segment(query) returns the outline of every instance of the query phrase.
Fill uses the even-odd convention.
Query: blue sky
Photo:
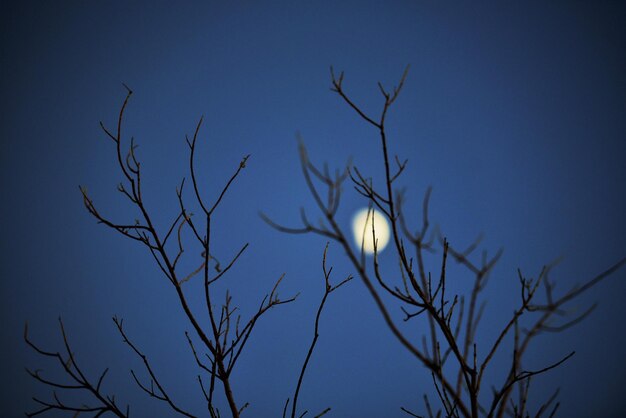
[[[122,178],[115,165],[114,149],[97,122],[113,125],[125,94],[124,82],[134,91],[126,116],[126,132],[135,137],[144,170],[146,200],[162,227],[176,212],[175,188],[187,173],[187,149],[184,140],[204,114],[198,156],[200,184],[206,196],[215,196],[244,155],[251,154],[248,165],[217,212],[214,243],[218,256],[226,259],[247,241],[251,245],[225,283],[244,313],[249,313],[283,272],[282,296],[302,292],[296,303],[272,310],[259,324],[233,378],[237,400],[250,402],[248,416],[279,416],[285,398],[291,395],[311,336],[316,306],[323,291],[321,256],[326,241],[322,237],[281,235],[258,218],[259,210],[286,224],[297,225],[299,206],[318,217],[299,168],[296,134],[301,133],[313,161],[341,168],[349,159],[380,182],[383,168],[376,132],[364,123],[330,89],[329,65],[345,72],[344,87],[367,112],[378,112],[382,103],[376,82],[394,85],[407,65],[411,66],[406,85],[387,120],[391,153],[410,159],[403,181],[417,226],[422,195],[432,185],[431,220],[460,248],[484,232],[483,246],[493,255],[502,246],[505,251],[485,293],[489,301],[481,333],[488,342],[518,301],[517,267],[535,277],[543,265],[563,255],[555,274],[562,291],[595,275],[626,255],[626,9],[618,2],[563,2],[522,4],[467,4],[396,1],[390,2],[149,3],[25,2],[1,5],[1,107],[2,254],[1,273],[3,363],[2,400],[5,416],[17,416],[34,406],[29,397],[49,393],[25,374],[23,367],[54,369],[31,352],[22,341],[23,324],[28,319],[32,338],[48,348],[61,347],[55,317],[62,315],[79,359],[94,376],[111,366],[107,391],[132,404],[135,416],[168,416],[169,409],[139,393],[128,370],[144,371],[117,334],[110,316],[124,316],[128,333],[145,350],[179,402],[200,414],[203,399],[195,380],[197,373],[182,332],[189,328],[170,288],[144,248],[95,223],[84,209],[77,185],[84,185],[101,210],[116,219],[133,220],[136,215],[114,188]],[[300,405],[311,413],[331,406],[335,417],[401,417],[400,405],[424,413],[422,393],[431,391],[430,376],[393,339],[361,283],[355,280],[331,296],[322,318],[320,339],[301,393]],[[626,270],[621,270],[569,307],[578,312],[597,300],[599,307],[584,323],[562,334],[541,336],[528,361],[534,369],[571,351],[578,353],[562,367],[532,382],[537,397],[561,385],[561,417],[616,416],[626,411],[621,385],[626,377],[623,294],[626,290]],[[347,186],[337,218],[348,230],[352,215],[367,203]],[[338,245],[330,243],[329,258],[335,281],[355,272]],[[453,281],[468,278],[451,267]],[[392,273],[395,261],[380,257]]]

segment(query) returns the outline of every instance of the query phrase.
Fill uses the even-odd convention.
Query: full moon
[[[352,227],[353,235],[357,248],[361,249],[362,245],[364,253],[370,255],[374,253],[374,243],[372,233],[372,219],[374,226],[374,231],[377,242],[377,252],[380,253],[388,244],[390,236],[390,229],[389,224],[384,214],[373,209],[364,208],[358,211],[354,216],[352,222]]]

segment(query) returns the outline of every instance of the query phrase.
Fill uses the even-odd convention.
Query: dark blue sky
[[[191,134],[201,114],[205,116],[198,151],[200,183],[207,196],[215,196],[244,155],[251,154],[248,166],[218,210],[212,245],[225,260],[247,241],[251,245],[226,282],[243,312],[249,314],[280,274],[287,273],[280,294],[302,293],[297,302],[271,311],[258,326],[233,378],[238,402],[250,402],[247,417],[279,416],[285,398],[291,395],[310,339],[316,306],[322,293],[321,255],[326,241],[320,237],[283,235],[269,228],[256,215],[260,209],[283,223],[296,225],[300,206],[318,218],[299,169],[296,134],[300,132],[314,161],[340,168],[349,158],[377,181],[383,174],[378,138],[330,89],[329,65],[346,71],[344,87],[367,111],[378,112],[381,102],[376,80],[393,86],[408,63],[411,67],[406,86],[387,119],[391,152],[410,160],[403,180],[417,225],[422,194],[432,184],[431,217],[455,246],[463,247],[482,231],[490,254],[502,246],[505,251],[485,293],[489,300],[481,335],[489,342],[518,302],[517,267],[535,277],[546,262],[565,257],[555,272],[560,291],[589,278],[626,255],[626,9],[621,2],[567,2],[475,5],[396,2],[251,3],[168,3],[18,2],[1,4],[0,116],[2,203],[1,278],[2,416],[16,416],[33,407],[30,396],[49,392],[27,376],[22,367],[54,369],[28,350],[21,337],[27,319],[33,339],[49,348],[60,347],[56,317],[62,314],[79,360],[94,377],[110,365],[108,393],[117,393],[120,403],[130,402],[135,416],[167,416],[169,409],[139,392],[127,370],[144,370],[120,338],[109,317],[124,316],[128,332],[150,357],[178,402],[199,414],[203,407],[194,364],[183,334],[188,327],[173,293],[146,249],[95,223],[84,209],[77,185],[85,185],[102,212],[123,221],[137,216],[114,189],[120,179],[112,145],[97,125],[100,120],[112,126],[125,94],[122,81],[135,90],[126,116],[126,132],[136,138],[144,171],[145,199],[162,228],[176,211],[175,187],[187,172],[186,134]],[[300,405],[312,413],[331,405],[335,417],[401,417],[400,406],[423,412],[422,392],[431,390],[430,376],[393,339],[359,280],[331,296],[322,318],[321,337],[302,390]],[[541,336],[529,357],[528,368],[539,368],[573,350],[578,353],[562,367],[536,380],[530,395],[540,396],[561,385],[562,417],[616,417],[626,413],[624,346],[626,270],[620,271],[569,307],[578,313],[597,300],[601,305],[584,323],[562,334]],[[352,214],[367,203],[347,186],[338,218],[348,228]],[[329,255],[335,281],[354,272],[338,245],[330,244]],[[468,280],[457,268],[449,280]],[[383,260],[392,275],[395,261]]]

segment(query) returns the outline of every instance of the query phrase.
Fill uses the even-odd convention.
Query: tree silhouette
[[[370,217],[374,209],[382,212],[391,225],[392,251],[400,266],[400,277],[383,277],[379,263],[375,222],[371,221],[371,232],[374,250],[371,266],[366,259],[363,242],[359,251],[354,249],[344,229],[336,219],[345,175],[331,176],[327,167],[321,170],[310,161],[303,143],[300,144],[300,159],[305,182],[322,216],[319,226],[311,223],[306,213],[301,211],[302,226],[294,228],[281,225],[262,215],[268,223],[279,231],[296,234],[307,233],[319,234],[340,244],[394,337],[430,372],[441,408],[433,411],[431,401],[424,395],[425,406],[429,417],[504,417],[554,416],[559,406],[557,400],[558,390],[544,401],[533,414],[528,409],[528,394],[531,378],[546,372],[562,364],[574,355],[573,351],[537,370],[524,369],[524,355],[537,336],[544,333],[558,333],[578,323],[593,311],[595,304],[573,318],[568,318],[564,306],[626,264],[626,257],[590,280],[559,295],[554,292],[555,283],[549,276],[555,264],[544,266],[536,278],[527,277],[519,269],[520,301],[511,316],[493,336],[490,344],[476,341],[476,332],[483,315],[485,304],[481,297],[490,273],[502,254],[502,249],[489,259],[485,251],[480,262],[472,261],[471,256],[479,245],[481,237],[464,249],[455,249],[440,231],[430,231],[428,210],[431,188],[425,192],[420,228],[412,229],[403,210],[405,190],[394,186],[407,166],[407,160],[389,157],[389,145],[385,122],[389,110],[400,94],[408,73],[408,66],[396,87],[389,91],[379,82],[378,87],[382,96],[382,111],[378,117],[368,115],[343,89],[344,72],[336,76],[331,66],[331,88],[360,118],[379,133],[384,174],[382,184],[374,186],[373,177],[362,174],[356,166],[348,167],[349,178],[354,188],[368,203]],[[492,383],[491,391],[486,390],[485,373],[497,352],[503,349],[506,338],[512,338],[511,364],[499,383]],[[449,256],[465,267],[473,282],[470,294],[456,294],[449,291],[446,267]],[[416,337],[400,328],[391,309],[402,311],[404,322],[422,319],[429,334],[422,336],[422,347],[416,343]],[[432,274],[426,267],[425,256],[435,252],[435,239],[441,245],[440,270]],[[518,400],[513,399],[513,388],[520,390]],[[407,415],[420,416],[405,408],[401,408]],[[544,299],[538,299],[543,288]],[[559,323],[550,322],[559,317]]]
[[[209,205],[199,190],[194,166],[196,145],[202,123],[201,117],[191,139],[185,138],[190,151],[189,166],[193,195],[202,211],[202,220],[196,220],[188,210],[183,197],[184,178],[176,191],[179,210],[165,233],[157,229],[142,196],[142,176],[141,165],[135,153],[136,146],[132,137],[125,155],[122,134],[124,113],[133,91],[127,87],[127,94],[119,113],[116,131],[112,132],[101,122],[102,131],[114,142],[117,163],[125,180],[118,185],[118,190],[136,209],[140,218],[132,222],[117,222],[100,213],[84,187],[80,188],[86,210],[99,222],[111,228],[127,238],[137,241],[148,249],[164,276],[170,283],[192,330],[184,333],[198,368],[210,379],[208,383],[198,374],[198,382],[206,401],[208,412],[212,418],[220,416],[219,410],[214,406],[213,398],[216,382],[221,382],[231,416],[238,417],[249,404],[237,402],[231,386],[231,374],[258,320],[274,307],[294,301],[297,295],[281,299],[277,289],[284,276],[278,278],[270,292],[263,297],[253,315],[243,321],[233,303],[233,298],[227,290],[220,307],[216,309],[213,285],[225,276],[247,248],[246,243],[224,267],[211,254],[211,226],[216,210],[231,185],[246,166],[249,156],[244,157],[213,203]],[[27,370],[32,377],[42,383],[56,389],[88,392],[94,399],[94,405],[78,405],[62,401],[55,391],[52,402],[34,398],[40,409],[26,415],[33,416],[55,410],[94,413],[96,417],[108,412],[120,417],[129,417],[130,407],[119,407],[114,396],[103,393],[102,384],[108,372],[108,367],[95,381],[88,378],[76,359],[63,323],[59,317],[60,330],[63,338],[65,353],[43,349],[29,338],[27,325],[24,334],[25,341],[40,355],[56,359],[64,372],[73,383],[67,384],[45,377],[38,371]],[[147,356],[129,337],[123,327],[123,319],[113,316],[113,321],[123,340],[142,361],[148,374],[148,384],[131,370],[132,377],[139,387],[151,397],[166,403],[175,412],[190,417],[195,416],[182,408],[168,393],[165,383],[161,381],[153,369]],[[315,336],[303,365],[295,392],[291,417],[295,416],[299,390],[308,362],[317,340],[320,315],[329,294],[345,283],[349,278],[334,286],[329,283],[330,270],[326,268],[326,249],[323,258],[325,290],[315,323]],[[183,241],[183,229],[190,231],[195,243],[201,250],[202,260],[198,267],[191,272],[185,271],[178,264],[186,250]],[[189,287],[195,285],[203,290],[206,312],[194,312],[188,301]],[[193,283],[194,276],[201,276],[201,283]],[[200,324],[207,318],[210,326],[204,327]]]
[[[403,210],[405,191],[395,186],[407,165],[407,160],[391,159],[385,122],[388,112],[402,90],[408,71],[407,67],[397,87],[390,91],[377,83],[384,101],[380,117],[369,116],[348,96],[343,87],[344,75],[331,72],[332,90],[380,135],[384,175],[381,187],[354,165],[332,176],[327,167],[319,169],[309,160],[304,144],[300,144],[300,159],[305,182],[325,220],[320,225],[311,223],[305,212],[301,211],[302,225],[296,228],[285,227],[262,215],[266,222],[282,232],[320,234],[340,245],[394,337],[431,375],[440,407],[435,407],[428,396],[423,396],[428,417],[504,417],[554,416],[558,410],[557,391],[546,398],[536,411],[529,411],[528,396],[531,378],[557,367],[574,355],[573,351],[534,371],[524,367],[524,355],[539,334],[565,330],[588,316],[596,305],[573,317],[566,317],[565,306],[625,264],[626,257],[590,280],[561,294],[554,293],[553,264],[545,266],[534,280],[519,272],[520,302],[489,344],[476,341],[476,332],[483,316],[484,302],[482,295],[491,272],[503,252],[475,261],[473,256],[480,238],[462,250],[454,247],[443,234],[430,228],[428,209],[431,190],[425,192],[420,227],[411,229],[409,216]],[[171,287],[191,329],[184,334],[200,374],[197,378],[210,417],[222,416],[213,399],[216,386],[221,385],[230,416],[238,418],[249,404],[237,399],[232,387],[232,373],[259,319],[275,307],[294,301],[298,295],[280,298],[277,290],[283,277],[279,277],[268,294],[261,298],[253,314],[245,319],[240,316],[229,292],[216,297],[214,284],[223,279],[247,248],[246,243],[224,266],[214,257],[211,244],[211,224],[216,221],[216,211],[230,187],[246,166],[249,155],[243,158],[211,204],[199,188],[194,167],[196,146],[202,123],[200,119],[191,138],[187,138],[192,194],[202,213],[196,218],[188,209],[183,196],[184,178],[176,192],[179,209],[164,232],[157,228],[142,196],[142,173],[132,137],[128,142],[122,133],[124,116],[132,92],[129,88],[119,113],[116,130],[110,130],[101,123],[104,134],[114,142],[116,160],[124,180],[117,189],[138,213],[135,222],[116,222],[100,212],[84,187],[80,188],[86,209],[99,222],[146,247]],[[26,325],[24,334],[25,342],[41,355],[55,360],[70,383],[54,380],[37,371],[28,371],[33,378],[53,389],[51,402],[34,397],[39,409],[26,415],[34,416],[58,410],[100,416],[109,413],[121,417],[130,417],[130,407],[117,405],[115,396],[104,393],[102,384],[107,374],[107,368],[95,379],[88,377],[74,354],[63,321],[59,319],[65,353],[42,348],[30,339]],[[371,215],[374,208],[384,214],[391,226],[392,251],[400,266],[399,277],[385,277],[380,268],[375,224],[370,224],[375,254],[368,260],[363,247],[354,250],[343,227],[336,219],[343,187],[348,180],[368,203]],[[194,416],[169,394],[166,383],[158,377],[147,356],[125,331],[122,318],[113,317],[113,321],[123,341],[143,362],[147,380],[131,370],[132,378],[147,395],[166,404],[172,411],[185,416]],[[304,357],[293,395],[284,403],[282,417],[298,415],[298,396],[320,334],[320,321],[328,296],[350,280],[350,276],[334,285],[330,282],[332,268],[326,265],[327,245],[322,256],[324,290],[315,318],[313,338]],[[468,295],[452,292],[446,268],[449,256],[464,267],[473,283]],[[509,346],[511,350],[510,366],[488,391],[485,373],[496,354]],[[85,404],[62,400],[57,391],[89,393],[92,403]],[[191,288],[200,289],[204,297],[203,312],[194,311],[187,300]],[[179,263],[186,253],[202,253],[196,268],[187,272]],[[419,321],[428,332],[423,336],[407,332],[397,322]],[[440,268],[435,273],[428,271],[426,257],[439,257]],[[184,234],[189,234],[196,248],[192,251],[185,243]],[[421,416],[407,408],[401,407],[408,416]],[[326,414],[331,408],[325,408],[316,417]],[[520,395],[514,400],[514,389]]]

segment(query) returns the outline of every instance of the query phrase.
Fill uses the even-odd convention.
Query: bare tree
[[[562,331],[578,323],[593,311],[595,304],[574,318],[567,318],[564,306],[626,264],[626,257],[583,284],[558,295],[554,291],[554,282],[550,275],[553,265],[544,266],[536,278],[530,278],[518,271],[521,298],[511,316],[493,336],[491,343],[477,342],[476,335],[485,307],[482,295],[490,273],[502,254],[501,250],[489,259],[485,251],[480,261],[474,261],[472,255],[480,243],[480,237],[463,250],[454,248],[442,234],[431,231],[428,213],[430,187],[425,194],[420,227],[412,229],[403,210],[404,190],[395,186],[406,167],[408,160],[391,159],[385,122],[389,110],[400,94],[408,72],[408,66],[396,87],[389,91],[379,82],[378,87],[382,96],[382,111],[378,117],[367,114],[344,90],[344,74],[335,75],[331,66],[331,89],[366,123],[379,133],[381,160],[384,169],[383,184],[375,186],[371,176],[364,175],[355,165],[346,170],[355,190],[366,199],[370,209],[368,217],[374,209],[383,213],[390,224],[393,256],[397,258],[401,274],[396,278],[383,277],[380,269],[375,224],[371,221],[371,233],[374,244],[373,257],[369,266],[362,244],[360,252],[351,245],[345,231],[336,218],[343,185],[348,176],[341,174],[330,175],[328,168],[319,169],[309,159],[304,145],[300,143],[300,160],[305,182],[323,218],[318,225],[311,223],[305,211],[301,209],[302,225],[294,228],[280,225],[262,213],[264,220],[279,231],[296,234],[312,233],[324,236],[340,244],[394,337],[403,346],[430,372],[441,408],[434,409],[428,396],[424,395],[425,407],[429,417],[501,417],[505,415],[522,418],[529,417],[528,392],[532,377],[545,373],[562,364],[574,355],[573,351],[535,371],[524,368],[524,355],[539,334]],[[446,268],[449,256],[462,265],[473,280],[470,294],[455,294],[449,290]],[[499,383],[493,383],[491,390],[486,390],[485,372],[498,352],[508,345],[512,347],[510,366]],[[542,403],[534,413],[535,417],[554,416],[559,406],[558,390]],[[398,325],[398,321],[416,321],[423,317],[426,334],[421,336],[421,347],[417,342],[420,336],[407,333]],[[436,272],[427,271],[426,257],[435,252],[435,241],[441,245],[440,269]],[[419,417],[403,406],[402,411],[411,416]],[[514,389],[518,389],[519,397],[513,398]],[[402,312],[400,319],[396,313]]]
[[[332,90],[363,120],[379,133],[381,144],[381,161],[384,168],[382,187],[374,186],[374,181],[355,166],[330,174],[328,168],[319,169],[309,159],[304,145],[300,144],[300,160],[305,182],[323,217],[321,224],[312,224],[303,209],[300,228],[287,228],[261,215],[273,227],[286,233],[315,233],[338,243],[368,291],[393,336],[431,375],[439,408],[424,394],[425,408],[429,417],[529,417],[554,416],[558,409],[558,390],[532,411],[528,399],[531,378],[557,368],[575,354],[570,352],[534,371],[525,367],[524,356],[539,334],[562,331],[578,323],[593,311],[595,304],[576,317],[567,317],[564,307],[625,264],[626,257],[590,280],[561,294],[554,292],[555,281],[550,277],[553,265],[545,266],[534,280],[519,272],[520,302],[489,343],[477,342],[477,330],[483,316],[485,301],[482,293],[502,251],[489,258],[486,252],[476,261],[474,255],[481,237],[464,249],[454,248],[444,236],[430,227],[428,209],[431,190],[426,190],[419,228],[413,229],[403,209],[405,192],[396,185],[407,165],[407,160],[390,159],[385,122],[388,112],[402,90],[408,69],[391,92],[378,83],[383,100],[382,113],[377,117],[368,116],[343,89],[343,72],[338,77],[331,71]],[[142,173],[133,139],[127,142],[122,133],[124,113],[132,93],[129,88],[118,115],[116,130],[110,130],[101,124],[103,131],[115,146],[115,157],[123,178],[117,189],[137,212],[135,222],[115,221],[100,212],[84,187],[80,188],[86,209],[99,222],[147,248],[171,288],[190,328],[185,337],[199,371],[197,378],[199,390],[206,402],[205,416],[220,417],[214,398],[215,389],[221,386],[231,417],[239,417],[249,404],[237,400],[232,386],[232,372],[259,319],[276,306],[294,301],[297,295],[281,299],[277,294],[282,275],[248,318],[242,320],[229,292],[216,296],[215,283],[223,279],[247,248],[247,243],[223,266],[217,261],[211,241],[211,229],[219,206],[230,187],[246,166],[249,156],[243,158],[214,200],[210,202],[202,195],[196,179],[195,155],[202,119],[198,122],[192,137],[186,139],[190,151],[189,166],[193,199],[201,211],[200,219],[193,217],[183,197],[184,178],[176,192],[178,210],[165,228],[157,227],[142,196]],[[56,361],[66,379],[61,382],[38,371],[28,371],[33,378],[52,389],[52,400],[33,399],[40,408],[26,415],[31,416],[57,411],[130,417],[130,406],[120,407],[114,395],[105,394],[103,384],[108,368],[96,378],[88,377],[73,350],[63,322],[59,319],[64,351],[52,351],[34,343],[25,326],[24,339],[39,355]],[[393,256],[397,258],[400,270],[398,277],[385,277],[380,269],[376,228],[373,221],[370,231],[374,245],[373,258],[367,260],[362,241],[360,250],[354,249],[336,217],[341,199],[342,188],[348,179],[369,204],[369,217],[376,208],[390,223]],[[145,351],[132,341],[124,328],[122,318],[113,317],[113,321],[123,341],[143,363],[145,379],[131,370],[132,377],[141,390],[180,415],[195,416],[168,392],[167,384],[159,378]],[[329,295],[350,280],[350,276],[334,285],[330,283],[331,270],[326,263],[327,245],[322,258],[324,290],[313,325],[313,335],[296,381],[294,393],[284,404],[282,416],[294,418],[299,414],[298,397],[318,340],[322,313]],[[452,291],[446,268],[449,256],[462,266],[472,280],[471,292],[462,294]],[[496,354],[510,348],[510,365],[497,382],[487,382],[485,376]],[[194,285],[203,292],[204,304],[200,312],[191,308],[187,296]],[[92,401],[87,404],[64,400],[60,393],[86,393]],[[186,254],[202,254],[195,269],[185,270],[180,262]],[[423,336],[408,332],[400,323],[420,321],[426,331]],[[441,249],[436,260],[440,266],[436,272],[429,271],[427,259],[437,252],[436,247]],[[190,236],[195,248],[191,249],[183,234]],[[419,417],[408,408],[401,407],[407,415]],[[331,408],[324,408],[316,417],[324,416]]]
[[[214,258],[211,243],[211,228],[217,209],[229,188],[245,167],[249,156],[243,158],[214,201],[209,203],[200,191],[196,177],[195,162],[196,145],[202,123],[201,117],[191,139],[185,138],[190,151],[189,166],[193,196],[202,213],[198,220],[188,211],[183,196],[184,178],[176,191],[179,210],[165,231],[157,227],[142,197],[142,172],[140,163],[135,152],[136,146],[132,137],[128,144],[128,151],[124,151],[123,119],[132,91],[127,87],[127,94],[118,116],[116,129],[112,132],[101,123],[102,130],[114,143],[116,159],[124,181],[118,185],[118,191],[131,203],[139,217],[133,222],[115,221],[100,212],[84,187],[80,189],[85,207],[98,222],[107,226],[125,237],[138,242],[150,252],[165,278],[169,282],[192,331],[185,331],[185,337],[199,370],[197,380],[211,417],[220,417],[220,412],[214,402],[214,391],[220,383],[232,417],[239,417],[248,404],[236,400],[231,381],[233,371],[259,319],[276,306],[294,301],[298,295],[280,299],[277,289],[284,276],[278,278],[270,292],[263,297],[251,318],[242,319],[228,290],[220,297],[223,301],[217,309],[214,284],[222,279],[249,246],[246,242],[224,267]],[[65,353],[47,350],[34,343],[28,335],[28,325],[23,334],[26,343],[41,355],[57,360],[68,383],[46,377],[39,371],[26,370],[35,379],[53,389],[53,401],[32,398],[40,407],[26,416],[34,416],[53,411],[72,411],[76,413],[93,413],[95,417],[108,413],[121,417],[130,417],[130,406],[119,407],[114,396],[105,394],[102,387],[108,368],[96,379],[90,379],[82,369],[73,351],[63,323],[59,318]],[[142,361],[148,376],[145,380],[131,369],[132,379],[149,396],[167,404],[177,414],[194,417],[168,393],[166,382],[161,381],[144,351],[135,344],[125,330],[121,318],[113,317],[113,321],[124,342]],[[298,396],[306,368],[317,341],[320,316],[328,295],[352,278],[350,277],[332,287],[329,280],[331,270],[326,267],[326,250],[324,250],[323,263],[325,290],[315,321],[315,335],[301,370],[293,399],[291,417],[295,417]],[[190,235],[201,256],[197,268],[186,272],[179,264],[185,252],[189,253],[183,234],[186,230]],[[92,404],[78,404],[62,400],[57,391],[88,393],[92,399]],[[204,310],[196,313],[190,306],[187,295],[196,293],[199,286],[204,294]],[[204,327],[200,324],[209,322],[210,326]]]

